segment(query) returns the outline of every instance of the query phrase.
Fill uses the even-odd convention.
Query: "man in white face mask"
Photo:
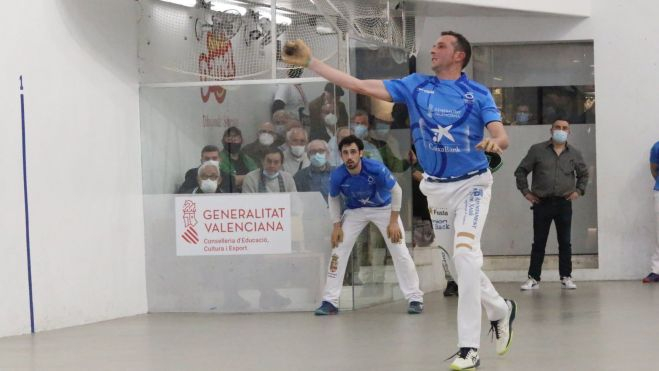
[[[309,103],[310,121],[311,126],[309,136],[311,140],[319,139],[329,141],[331,136],[328,132],[328,127],[340,127],[347,126],[349,118],[345,104],[339,100],[345,94],[342,88],[333,84],[326,84],[323,92],[320,96]]]
[[[376,146],[371,142],[369,134],[370,124],[369,115],[364,111],[358,109],[352,118],[350,126],[355,136],[362,140],[364,143],[364,157],[375,160],[382,163],[384,162],[380,152]]]
[[[258,163],[262,161],[265,152],[268,147],[275,145],[275,140],[277,136],[275,132],[274,125],[270,122],[266,122],[261,124],[257,133],[255,140],[244,147],[243,148],[243,152],[253,159]]]
[[[183,184],[179,188],[176,193],[181,194],[187,194],[192,192],[198,185],[198,179],[197,181],[199,166],[188,170],[185,175]],[[211,162],[218,168],[220,165],[220,151],[218,147],[214,145],[207,145],[202,148],[200,163]],[[233,187],[231,175],[223,172],[221,172],[220,176],[224,181],[224,186],[226,187],[227,191]]]
[[[306,146],[308,142],[308,138],[305,129],[295,127],[289,130],[286,135],[287,139],[284,156],[283,170],[294,176],[298,171],[309,166],[310,162],[306,152]]]
[[[197,175],[197,186],[192,190],[191,194],[201,194],[224,193],[231,192],[227,188],[216,161],[206,161],[198,168]]]
[[[291,128],[291,121],[299,121],[294,113],[281,109],[274,112],[271,121],[274,126],[275,137],[274,144],[276,146],[280,146],[285,144],[286,137],[285,139],[286,132]]]
[[[579,150],[567,143],[570,130],[569,122],[558,118],[550,128],[551,140],[533,145],[516,170],[517,187],[528,201],[532,204],[534,234],[527,280],[521,287],[522,290],[538,289],[548,236],[552,221],[555,224],[559,249],[559,273],[563,289],[577,289],[571,277],[572,270],[571,253],[571,236],[572,202],[585,194],[589,176],[588,169]],[[532,172],[532,184],[529,188],[527,177]]]

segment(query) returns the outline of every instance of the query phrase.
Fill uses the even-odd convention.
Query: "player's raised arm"
[[[306,67],[333,83],[347,89],[359,94],[370,96],[387,101],[393,101],[382,80],[361,80],[332,67],[321,61],[313,57],[310,48],[301,40],[287,41],[283,48],[282,57],[283,61],[289,64]]]

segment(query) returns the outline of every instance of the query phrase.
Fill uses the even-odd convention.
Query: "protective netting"
[[[142,5],[141,28],[148,36],[142,48],[141,54],[153,55],[151,67],[155,68],[159,66],[178,73],[195,76],[202,80],[228,80],[286,78],[291,68],[282,62],[280,56],[281,45],[288,40],[302,39],[311,47],[315,57],[342,69],[342,56],[345,52],[346,40],[351,37],[381,45],[394,46],[402,51],[391,54],[394,59],[403,59],[416,51],[414,18],[406,15],[402,3],[384,0],[256,0],[197,0],[195,7],[188,7],[157,0],[139,0]],[[314,77],[310,72],[305,72],[305,77]],[[148,50],[164,47],[165,51]],[[273,2],[276,10],[273,17],[272,10]]]

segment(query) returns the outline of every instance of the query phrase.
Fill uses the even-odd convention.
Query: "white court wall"
[[[659,82],[657,71],[659,52],[651,36],[659,33],[655,15],[659,13],[659,4],[639,0],[625,1],[592,1],[592,17],[587,19],[551,17],[486,17],[426,18],[421,33],[421,51],[418,58],[419,72],[429,73],[429,49],[441,30],[451,29],[463,33],[473,43],[513,43],[583,40],[594,40],[597,126],[596,137],[597,154],[599,269],[575,271],[576,279],[637,279],[649,272],[649,257],[656,243],[655,225],[652,206],[652,180],[648,169],[649,149],[659,138],[659,113],[653,109],[657,103],[653,89]],[[491,272],[493,278],[500,280],[519,280],[525,278],[526,272]]]
[[[0,71],[1,80],[2,124],[0,168],[4,176],[2,198],[0,279],[3,297],[0,303],[0,337],[29,332],[28,303],[23,214],[18,76],[22,73],[25,82],[28,174],[35,323],[37,331],[88,323],[146,312],[144,248],[139,132],[137,53],[137,33],[135,1],[74,0],[36,1],[5,3],[1,15],[3,55]]]
[[[0,100],[2,108],[2,119],[0,119],[0,172],[3,176],[0,198],[0,204],[3,210],[0,214],[0,291],[2,295],[0,302],[0,336],[12,334],[25,333],[30,331],[29,315],[27,262],[26,255],[21,149],[21,120],[19,90],[19,76],[22,72],[22,66],[4,55],[0,60]],[[20,50],[25,47],[20,41],[18,29],[8,28],[9,32],[3,34],[1,39],[5,50]],[[5,24],[9,12],[0,12],[0,24]]]

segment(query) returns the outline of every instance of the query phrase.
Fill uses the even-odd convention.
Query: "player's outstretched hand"
[[[336,248],[340,242],[341,243],[343,240],[343,233],[342,229],[340,225],[336,226],[333,229],[331,238],[332,248]]]
[[[487,138],[482,141],[476,145],[476,149],[482,150],[486,152],[493,152],[498,154],[502,154],[504,152],[503,151],[495,141],[491,138]]]
[[[302,40],[298,39],[293,41],[287,41],[284,46],[282,52],[282,60],[286,63],[298,66],[307,67],[311,61],[312,55],[310,48]]]
[[[387,237],[393,242],[391,243],[396,243],[400,242],[402,235],[400,228],[397,222],[395,223],[390,223],[387,228]]]

